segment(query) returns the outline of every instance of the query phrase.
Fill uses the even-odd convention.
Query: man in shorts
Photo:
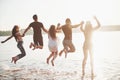
[[[34,47],[34,49],[32,50],[39,48],[37,49],[42,49],[43,47],[43,40],[42,33],[41,29],[43,29],[43,32],[44,30],[47,34],[48,31],[46,30],[41,22],[38,22],[38,18],[37,15],[33,15],[33,20],[35,21],[29,24],[29,25],[25,30],[23,34],[23,37],[27,31],[32,27],[33,29],[33,34],[34,32],[33,37],[33,41],[35,42],[30,44],[30,48]]]
[[[66,24],[60,27],[59,25],[58,29],[62,29],[63,32],[65,37],[64,36],[63,43],[64,49],[60,51],[59,55],[61,56],[64,51],[65,53],[65,57],[67,57],[67,53],[71,52],[75,52],[75,48],[72,42],[72,28],[76,28],[83,24],[83,20],[80,24],[75,25],[71,25],[71,21],[68,17],[65,22]]]

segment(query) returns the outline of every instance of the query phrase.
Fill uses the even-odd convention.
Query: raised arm
[[[97,30],[96,29],[100,28],[100,26],[101,26],[99,21],[96,17],[95,15],[94,18],[96,20],[97,24],[97,26],[93,29]]]
[[[60,30],[60,22],[59,24],[58,22],[57,27],[55,31],[58,33],[60,33],[62,28]]]
[[[72,28],[76,28],[79,27],[79,26],[84,24],[83,20],[82,22],[81,20],[80,24],[72,25]]]
[[[61,30],[62,29],[62,25],[61,27],[59,22],[57,25],[57,30]]]
[[[4,43],[13,37],[14,36],[11,36],[6,39],[6,40],[0,42],[3,43]]]
[[[84,32],[83,25],[83,23],[80,28],[81,31]]]

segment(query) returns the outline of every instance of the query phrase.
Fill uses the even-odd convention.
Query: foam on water
[[[9,70],[11,68],[6,64],[1,64],[0,67],[0,69],[5,70]]]

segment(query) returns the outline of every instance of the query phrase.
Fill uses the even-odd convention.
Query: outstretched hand
[[[92,17],[97,20],[97,17],[95,16]]]
[[[23,37],[26,35],[23,33],[22,36]]]
[[[80,24],[83,25],[84,23],[84,21],[81,21]]]
[[[1,43],[4,43],[6,41],[1,41]]]
[[[99,21],[96,16],[94,16],[92,17],[96,20],[97,24],[98,24],[96,29],[100,27],[101,25]]]
[[[59,29],[60,25],[60,23],[57,24],[57,29]]]
[[[60,23],[58,23],[57,26],[58,28],[60,25]]]

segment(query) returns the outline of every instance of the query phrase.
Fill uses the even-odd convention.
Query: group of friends
[[[93,27],[90,21],[86,21],[84,24],[84,21],[82,21],[78,24],[74,25],[72,25],[71,21],[68,17],[65,21],[65,24],[64,25],[60,25],[60,23],[57,24],[57,28],[55,25],[51,25],[49,29],[50,30],[45,29],[45,28],[42,23],[43,22],[39,22],[38,19],[37,15],[35,15],[37,14],[33,15],[33,18],[34,22],[30,23],[28,27],[27,27],[23,33],[23,34],[20,33],[19,26],[17,25],[14,26],[12,30],[12,35],[8,37],[8,38],[3,41],[0,42],[3,43],[4,43],[13,37],[14,37],[17,43],[17,47],[18,47],[21,53],[22,54],[15,55],[17,56],[12,57],[12,61],[10,62],[14,62],[16,64],[17,61],[22,58],[26,55],[26,52],[23,46],[23,41],[22,37],[24,37],[27,31],[31,28],[33,28],[33,42],[31,42],[29,47],[33,49],[33,50],[38,49],[43,49],[44,44],[43,43],[43,38],[42,33],[41,29],[42,30],[48,34],[48,39],[49,39],[48,43],[48,47],[51,53],[46,60],[47,64],[49,64],[49,60],[51,59],[51,63],[53,67],[54,65],[54,60],[56,59],[57,55],[61,56],[64,52],[65,54],[65,58],[67,58],[67,54],[71,52],[75,52],[75,47],[72,41],[72,28],[75,28],[80,27],[80,30],[83,32],[85,40],[83,45],[83,49],[84,57],[82,63],[82,75],[85,75],[85,67],[88,55],[89,53],[90,55],[91,72],[92,75],[94,75],[93,66],[93,52],[92,47],[93,49],[92,44],[92,33],[96,30],[101,26],[98,20],[95,16],[93,17],[97,23],[97,26]],[[64,35],[63,44],[64,48],[59,52],[58,51],[58,39],[56,35],[57,32],[61,31],[62,30]]]

